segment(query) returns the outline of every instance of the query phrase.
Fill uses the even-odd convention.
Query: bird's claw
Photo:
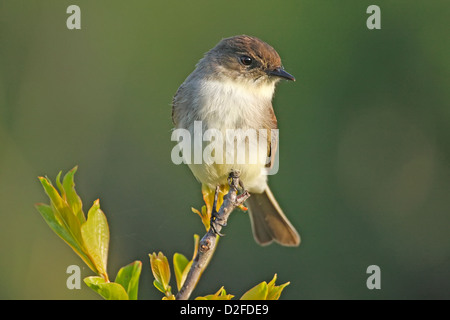
[[[220,217],[215,210],[214,210],[211,215],[211,218],[210,225],[215,234],[219,235],[220,236],[224,236],[224,234],[222,234],[218,231],[217,230],[217,226],[224,227],[227,225],[223,218]]]
[[[241,179],[239,179],[240,175],[240,170],[234,169],[233,169],[230,173],[228,177],[228,184],[235,190],[240,190],[242,194],[243,193],[246,191],[246,190],[243,183]]]

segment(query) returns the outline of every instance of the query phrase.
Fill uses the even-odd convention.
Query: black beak
[[[295,77],[287,72],[282,68],[281,67],[273,70],[268,70],[267,73],[269,75],[278,77],[289,80],[294,81],[295,81]]]

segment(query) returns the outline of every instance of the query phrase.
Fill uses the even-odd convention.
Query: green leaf
[[[76,172],[78,167],[76,166],[71,170],[64,176],[61,193],[64,191],[65,199],[69,205],[72,210],[74,214],[79,220],[82,225],[86,220],[85,216],[82,210],[82,203],[81,199],[78,195],[75,190],[74,176]]]
[[[161,251],[157,254],[154,252],[153,254],[149,254],[152,272],[157,283],[153,282],[160,292],[162,287],[162,293],[166,293],[171,291],[169,284],[170,280],[170,269],[169,264],[167,259]]]
[[[204,205],[201,209],[201,212],[198,210],[192,207],[191,206],[191,211],[199,215],[203,224],[205,227],[206,231],[208,231],[210,227],[210,214],[208,214],[207,209],[208,208]]]
[[[283,290],[286,286],[290,284],[290,282],[288,282],[278,286],[274,285],[277,278],[277,274],[275,274],[272,280],[267,284],[265,281],[259,284],[248,291],[241,297],[241,300],[278,300]]]
[[[36,204],[35,206],[49,226],[56,234],[68,244],[93,271],[96,271],[95,266],[91,262],[88,256],[84,252],[83,250],[70,232],[65,226],[61,224],[60,219],[55,218],[55,213],[53,209],[49,206],[44,204]]]
[[[180,290],[185,280],[185,277],[183,277],[183,272],[188,264],[189,264],[189,260],[183,255],[179,253],[175,253],[173,257],[174,272],[175,274],[177,285],[178,290]]]
[[[163,287],[162,283],[161,283],[155,279],[153,282],[153,285],[161,292],[165,294],[166,292],[165,288]]]
[[[267,296],[266,300],[277,300],[279,299],[282,292],[285,287],[291,283],[289,282],[286,283],[279,286],[275,286],[273,289],[269,290],[269,292]]]
[[[94,272],[98,271],[86,253],[86,251],[81,234],[81,226],[79,220],[77,219],[65,200],[61,197],[57,190],[54,188],[49,179],[42,177],[38,177],[46,193],[50,199],[50,206],[42,204],[37,204],[36,207],[52,230],[68,244]],[[57,179],[57,183],[61,188],[61,183],[59,182],[60,172]]]
[[[51,201],[51,206],[55,214],[55,217],[58,221],[71,235],[73,239],[77,243],[80,248],[83,248],[83,241],[81,235],[81,224],[72,211],[65,200],[61,198],[61,196],[48,179],[42,177],[38,177],[46,193],[49,197]]]
[[[231,300],[234,296],[230,294],[227,294],[223,286],[215,293],[216,294],[210,295],[197,297],[195,300]]]
[[[139,279],[141,273],[142,265],[142,261],[136,261],[121,268],[118,273],[115,280],[116,283],[121,284],[126,291],[130,300],[137,300]]]
[[[268,287],[268,293],[266,299],[267,300],[278,300],[281,294],[281,293],[286,286],[290,284],[290,282],[288,282],[278,286],[275,286],[275,282],[277,278],[277,274],[275,274],[272,280],[269,282]]]
[[[268,286],[266,282],[264,281],[247,291],[240,299],[241,300],[266,300],[266,299],[268,292]]]
[[[104,278],[97,276],[92,276],[84,279],[85,284],[92,289],[105,299],[108,300],[128,300],[129,298],[123,286],[117,283],[111,282],[106,282]]]
[[[60,179],[61,177],[62,171],[59,171],[59,172],[56,178],[56,182],[57,186],[62,198],[65,199],[65,192],[60,180],[62,179]]]
[[[105,216],[100,207],[99,200],[96,200],[88,213],[88,219],[81,227],[81,233],[87,253],[98,272],[98,274],[103,276],[108,281],[107,270],[107,263],[109,243],[109,227]]]

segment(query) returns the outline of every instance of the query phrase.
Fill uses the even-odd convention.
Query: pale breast
[[[198,97],[197,114],[205,124],[207,128],[214,128],[220,130],[242,128],[242,129],[253,128],[258,129],[264,127],[265,119],[269,108],[271,108],[271,101],[274,91],[274,84],[262,84],[257,86],[247,81],[215,80],[202,80],[199,85]]]
[[[264,188],[266,179],[261,173],[264,168],[267,152],[267,146],[261,147],[259,140],[259,129],[267,128],[267,122],[272,110],[271,102],[274,90],[274,84],[264,84],[257,86],[255,84],[228,80],[221,81],[217,80],[201,80],[197,85],[197,94],[193,102],[196,109],[194,119],[202,122],[202,130],[215,129],[223,134],[223,155],[221,163],[213,163],[191,164],[190,167],[196,177],[201,181],[211,186],[226,183],[226,178],[232,169],[237,169],[241,171],[241,178],[250,190],[259,192]],[[248,130],[255,129],[256,139],[249,139]],[[193,122],[186,127],[193,133]],[[230,151],[234,155],[230,157],[232,161],[228,161],[227,155],[230,155]],[[238,156],[244,155],[244,161],[240,161]],[[235,141],[245,141],[243,145],[236,143]],[[250,153],[257,158],[250,158]],[[205,143],[203,147],[209,145]]]

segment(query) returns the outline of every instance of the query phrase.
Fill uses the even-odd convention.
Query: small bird
[[[205,200],[208,196],[207,190],[213,190],[218,186],[227,186],[227,179],[231,170],[240,170],[240,179],[251,195],[247,201],[254,238],[259,245],[266,245],[275,242],[285,246],[298,246],[300,242],[299,234],[288,220],[275,199],[267,184],[267,175],[264,170],[272,166],[277,147],[277,120],[273,110],[272,101],[276,84],[282,79],[295,81],[294,77],[283,69],[279,54],[272,46],[254,36],[241,35],[223,39],[198,62],[195,69],[179,87],[173,99],[172,108],[172,119],[176,129],[185,129],[194,134],[195,123],[201,123],[202,132],[213,129],[223,133],[227,137],[227,130],[236,130],[242,135],[243,130],[253,129],[267,142],[263,161],[250,162],[248,151],[243,162],[225,162],[226,152],[223,156],[224,161],[193,163],[188,164],[195,177],[201,182]],[[248,138],[245,144],[235,147],[243,150],[238,151],[252,150]],[[261,134],[260,129],[267,129],[268,135]],[[226,137],[221,143],[225,145],[228,141]]]

